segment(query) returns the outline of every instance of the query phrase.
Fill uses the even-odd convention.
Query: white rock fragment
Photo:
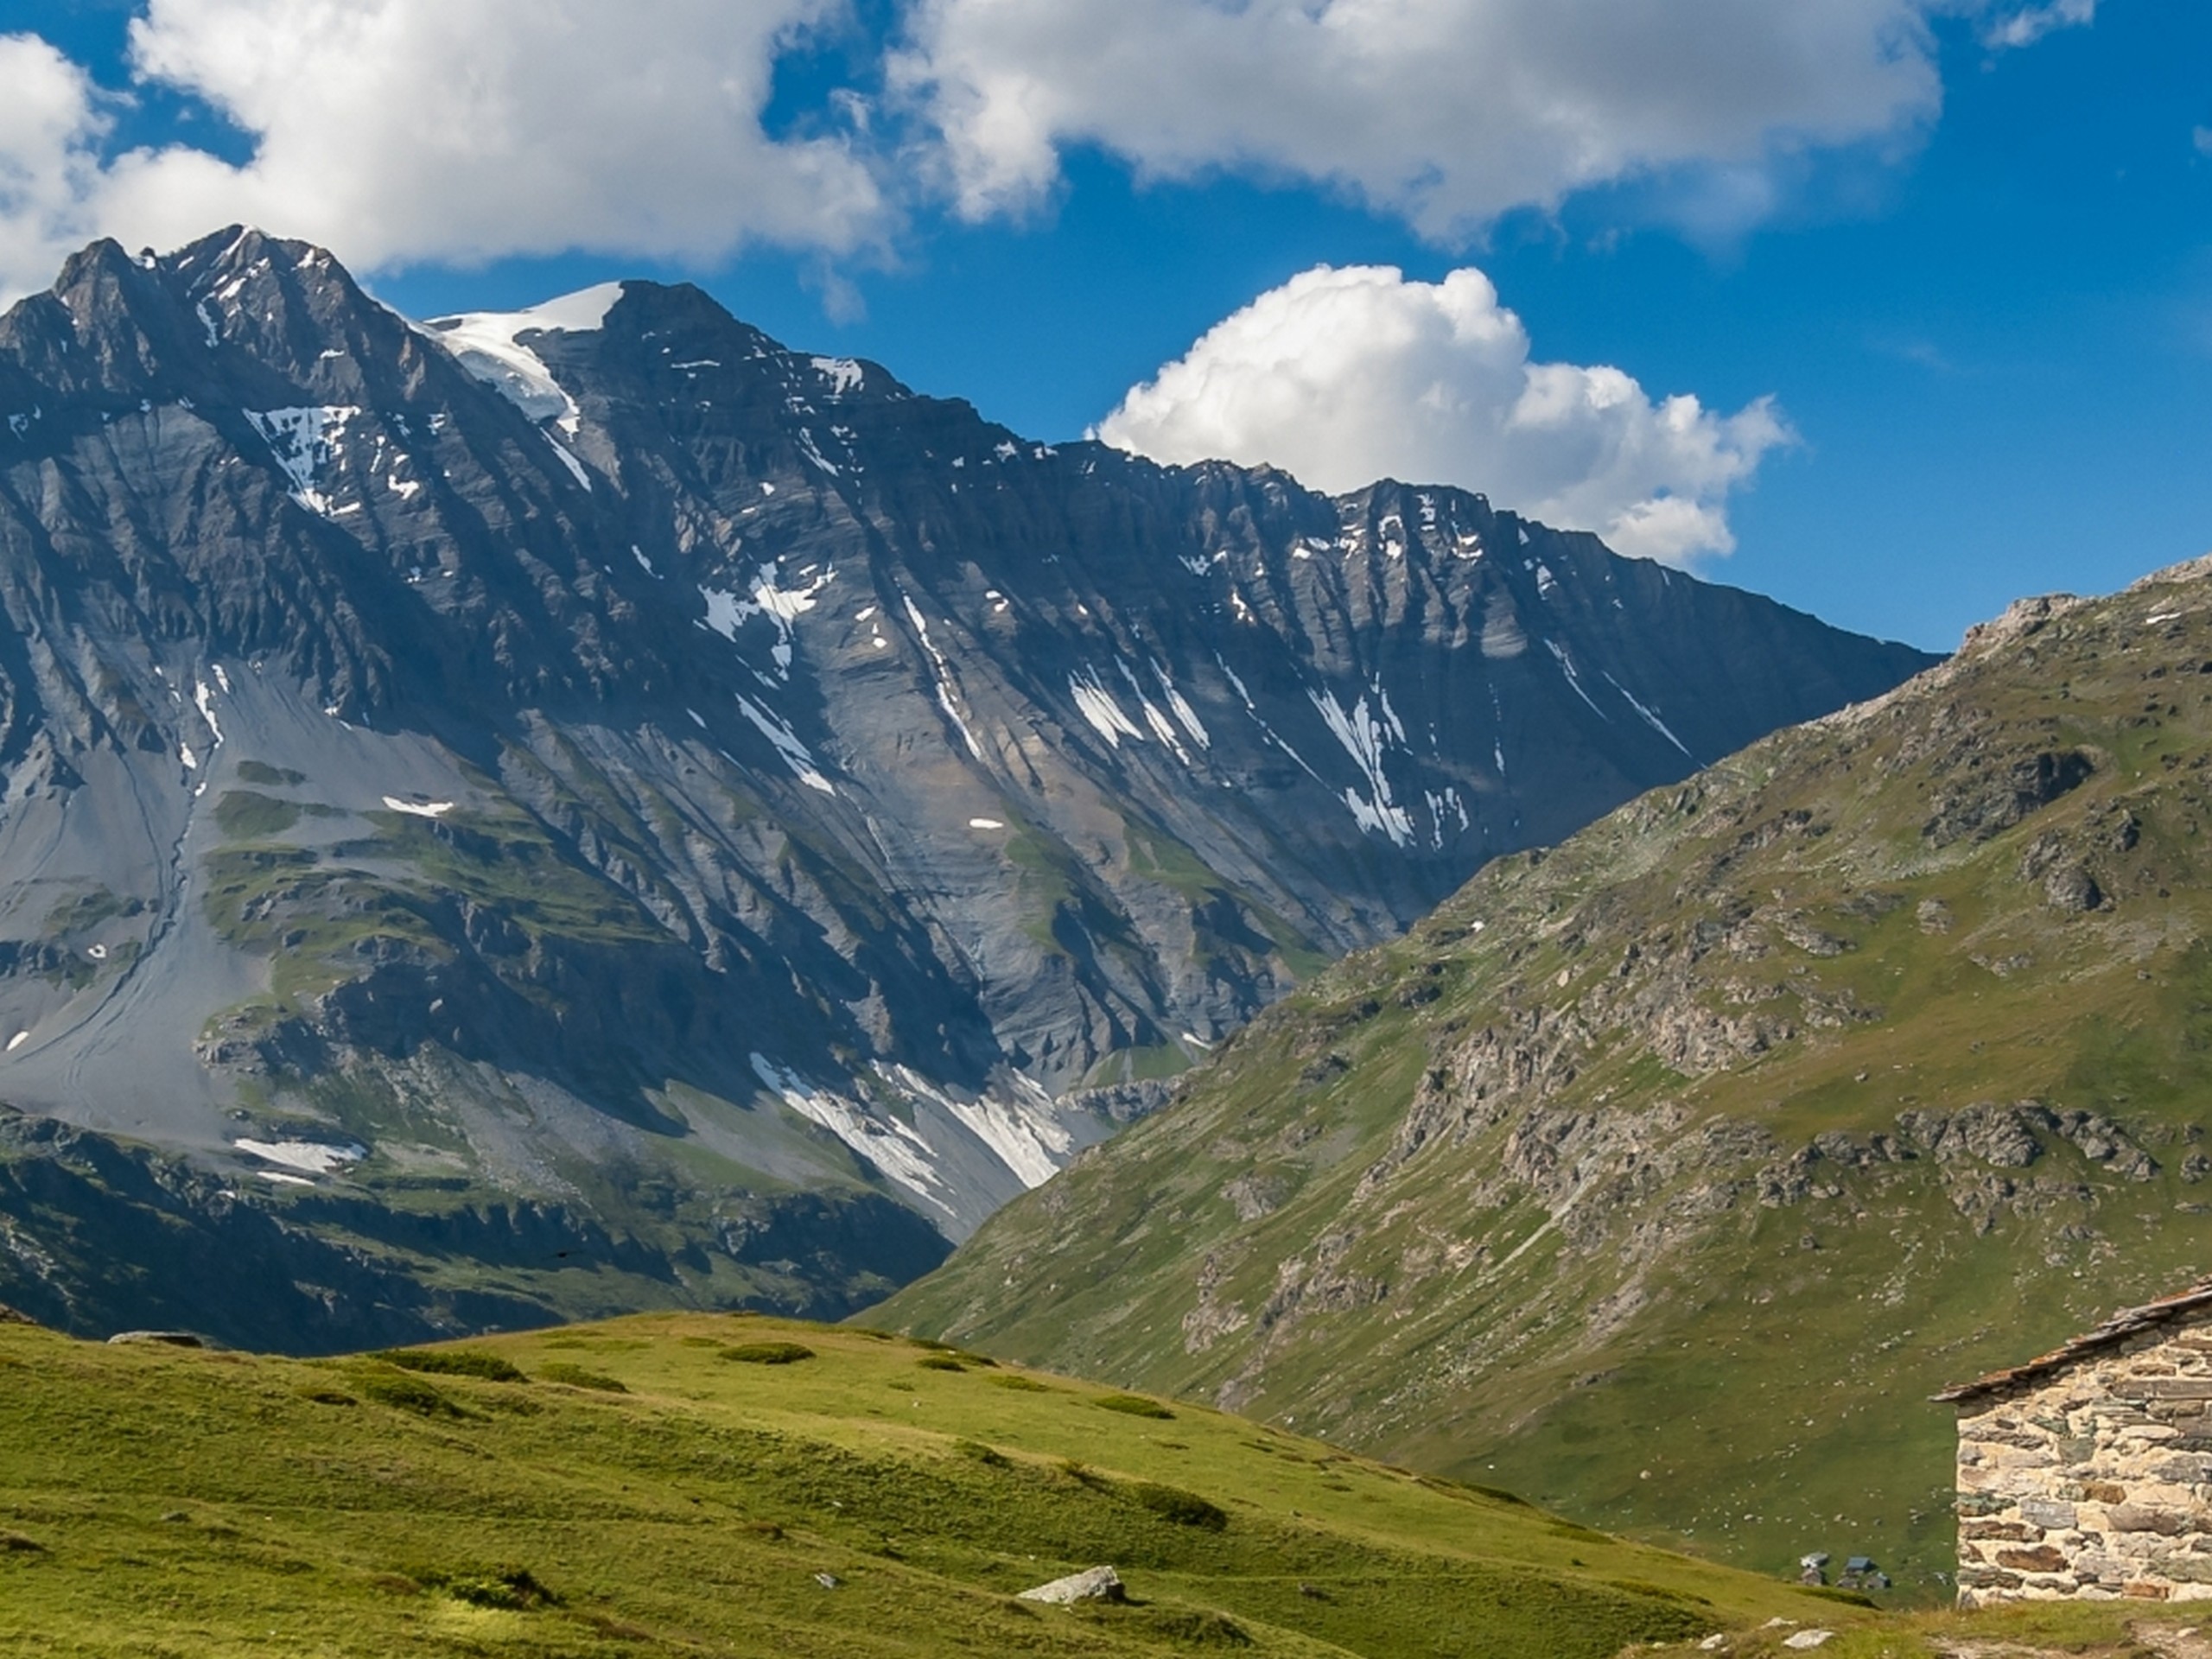
[[[1125,1587],[1113,1566],[1102,1566],[1020,1592],[1018,1599],[1063,1605],[1087,1600],[1121,1602],[1126,1599]]]
[[[1815,1628],[1800,1630],[1783,1639],[1783,1645],[1794,1649],[1808,1649],[1820,1648],[1834,1637],[1835,1632],[1825,1629]]]

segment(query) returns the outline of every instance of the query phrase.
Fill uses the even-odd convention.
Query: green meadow
[[[28,1325],[0,1325],[0,1651],[38,1656],[642,1655],[1163,1654],[1604,1656],[1788,1619],[1850,1628],[1876,1616],[1842,1601],[1602,1535],[1494,1493],[1393,1469],[1233,1417],[1017,1369],[909,1339],[736,1315],[654,1315],[429,1350],[310,1361],[147,1344],[88,1344]],[[1119,1569],[1130,1600],[1068,1610],[1019,1600],[1022,1588],[1102,1563]]]

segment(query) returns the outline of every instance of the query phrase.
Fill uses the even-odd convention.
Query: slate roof
[[[2018,1366],[1993,1372],[1973,1382],[1949,1388],[1930,1397],[1937,1402],[1963,1403],[2050,1376],[2091,1355],[2116,1345],[2132,1337],[2201,1310],[2212,1309],[2212,1280],[2204,1280],[2171,1296],[2115,1313],[2097,1326],[2046,1353]]]

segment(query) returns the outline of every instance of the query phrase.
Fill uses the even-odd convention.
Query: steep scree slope
[[[1927,660],[1492,511],[1478,497],[1386,484],[1332,501],[1265,470],[1157,467],[1096,445],[1033,445],[863,364],[786,352],[691,289],[613,283],[528,313],[410,325],[367,298],[326,252],[235,230],[158,259],[96,244],[0,325],[0,1099],[73,1133],[13,1127],[0,1292],[87,1328],[117,1294],[99,1238],[265,1224],[342,1252],[256,1290],[139,1262],[165,1306],[267,1307],[264,1343],[338,1340],[311,1310],[378,1301],[391,1318],[468,1322],[487,1297],[518,1317],[696,1300],[839,1312],[927,1268],[997,1204],[1039,1181],[1304,973],[1402,929],[1492,854],[1544,839],[1777,725],[1881,690]],[[187,1155],[175,1168],[86,1134]]]
[[[1925,1402],[1933,1389],[2037,1352],[2111,1310],[2202,1277],[2212,1246],[2212,565],[2166,571],[2110,600],[2026,601],[1971,637],[1960,656],[1883,699],[1772,737],[1681,785],[1648,793],[1552,851],[1501,859],[1401,942],[1349,960],[1246,1027],[1167,1109],[996,1217],[942,1269],[875,1316],[1007,1355],[1233,1405],[1349,1446],[1513,1487],[1593,1523],[1640,1529],[1780,1572],[1807,1549],[1872,1554],[1922,1593],[1940,1594],[1952,1541],[1950,1413]]]

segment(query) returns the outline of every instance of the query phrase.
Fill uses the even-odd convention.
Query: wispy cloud
[[[2088,26],[2094,22],[2099,0],[2044,0],[2043,3],[2031,4],[2012,11],[1991,23],[1984,31],[1984,43],[1998,49],[2031,46],[2053,31],[2066,28]]]

